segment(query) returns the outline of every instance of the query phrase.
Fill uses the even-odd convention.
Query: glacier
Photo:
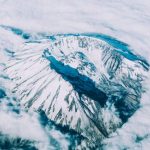
[[[147,150],[149,143],[149,97],[149,37],[149,16],[148,12],[150,4],[147,0],[142,1],[140,0],[136,1],[132,0],[128,3],[127,1],[88,1],[86,6],[82,0],[79,2],[71,2],[67,0],[60,2],[51,0],[18,2],[18,0],[10,1],[5,1],[1,0],[0,21],[0,101],[1,113],[0,117],[2,121],[0,125],[1,140],[0,138],[1,148],[44,149],[94,149],[107,149],[111,150],[130,149],[137,149]],[[9,145],[5,146],[8,141]]]

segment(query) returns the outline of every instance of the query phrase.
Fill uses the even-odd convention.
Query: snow
[[[41,32],[48,32],[52,34],[65,33],[101,33],[109,35],[114,37],[130,45],[131,49],[133,49],[139,54],[144,57],[149,61],[150,59],[150,51],[149,53],[150,43],[149,41],[150,37],[150,1],[148,0],[104,0],[80,0],[76,1],[66,0],[28,0],[24,1],[16,0],[0,0],[0,25],[5,25],[17,27],[23,29],[32,33]],[[106,145],[104,148],[110,150],[120,150],[124,148],[139,150],[147,150],[150,145],[150,129],[149,131],[150,123],[149,117],[150,113],[150,103],[149,99],[150,91],[150,80],[146,80],[144,85],[145,85],[146,92],[143,96],[141,102],[141,107],[129,120],[126,124],[109,138],[105,141]],[[10,49],[16,50],[21,43],[23,42],[22,39],[12,33],[0,28],[0,59],[2,63],[1,65],[3,68],[3,63],[7,61],[8,57],[7,51],[4,55],[3,51],[5,48]],[[140,142],[136,142],[136,136],[145,137]],[[0,79],[1,85],[4,81]],[[6,126],[3,123],[2,126]]]

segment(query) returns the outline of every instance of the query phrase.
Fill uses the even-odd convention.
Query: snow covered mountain
[[[23,44],[8,62],[5,71],[14,82],[15,84],[13,92],[17,93],[17,95],[22,105],[28,109],[43,110],[49,118],[57,124],[64,126],[69,126],[69,128],[74,130],[89,140],[87,140],[88,146],[94,146],[92,145],[100,146],[102,139],[106,138],[119,127],[121,127],[134,113],[140,106],[140,101],[142,93],[144,90],[142,86],[143,80],[146,79],[149,66],[147,62],[141,57],[135,54],[129,49],[127,45],[107,36],[98,34],[75,34],[71,35],[55,35],[38,40],[29,40]],[[9,28],[17,34],[18,34],[19,29]]]
[[[0,104],[0,149],[36,149],[40,150],[63,149],[78,149],[129,150],[149,150],[150,142],[150,123],[149,119],[150,113],[150,103],[149,99],[150,91],[150,75],[149,66],[150,55],[149,51],[150,43],[150,17],[149,12],[150,8],[150,4],[149,0],[118,0],[114,1],[110,0],[82,0],[78,1],[62,0],[28,0],[24,1],[16,0],[0,0]]]

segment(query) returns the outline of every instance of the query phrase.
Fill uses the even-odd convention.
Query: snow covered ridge
[[[5,27],[6,30],[12,31],[23,40],[13,55],[13,57],[7,62],[5,71],[13,81],[15,84],[13,89],[21,103],[24,106],[28,109],[43,110],[49,119],[53,120],[54,122],[63,126],[66,125],[79,133],[88,139],[88,144],[100,146],[102,139],[109,137],[110,133],[114,132],[118,128],[128,121],[128,120],[140,106],[140,101],[142,94],[144,91],[142,84],[147,77],[149,68],[149,64],[140,56],[139,56],[129,49],[128,45],[112,38],[111,37],[99,34],[83,34],[49,35],[42,33],[34,34],[26,33],[21,30],[14,28]]]

